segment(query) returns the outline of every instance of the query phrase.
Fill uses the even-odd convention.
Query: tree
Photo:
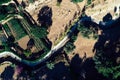
[[[65,45],[64,50],[66,53],[69,53],[75,49],[75,47],[73,43],[71,42],[69,42]]]
[[[13,35],[9,36],[7,40],[7,44],[9,47],[13,47],[15,44],[14,43],[15,39]]]
[[[120,65],[118,64],[116,64],[115,60],[116,62],[116,58],[112,57],[115,55],[111,55],[106,53],[102,50],[97,50],[95,57],[93,59],[95,63],[95,68],[97,69],[99,73],[103,74],[103,76],[104,76],[110,80],[112,79],[113,80],[118,80],[119,77],[120,79],[120,74],[119,69],[120,71]]]
[[[6,3],[12,0],[0,0],[0,5],[4,3]]]
[[[90,34],[92,34],[92,30],[91,30],[83,25],[84,24],[79,24],[81,25],[78,25],[77,29],[82,35],[84,37],[90,38]]]
[[[47,36],[48,32],[47,33],[47,28],[39,27],[41,28],[38,27],[36,27],[32,29],[32,33],[35,34],[33,35],[39,38],[45,38]]]
[[[24,54],[27,58],[28,57],[33,53],[29,50],[24,50]]]
[[[50,62],[46,62],[46,64],[47,68],[48,68],[52,70],[54,67],[54,63]]]
[[[44,6],[44,8],[43,6],[39,12],[38,16],[38,20],[42,27],[43,26],[48,27],[52,25],[52,8],[48,7],[49,6]]]
[[[87,4],[90,5],[91,4],[91,0],[87,0]]]
[[[82,2],[84,0],[70,0],[75,3]]]
[[[57,0],[57,6],[61,6],[60,5],[62,1],[63,0]]]

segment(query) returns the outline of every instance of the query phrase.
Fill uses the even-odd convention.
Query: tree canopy
[[[0,0],[0,5],[4,3],[6,3],[12,0]]]
[[[75,45],[71,42],[69,42],[65,45],[64,50],[67,54],[68,53],[74,50],[75,49]]]
[[[82,2],[84,0],[70,0],[75,3]]]

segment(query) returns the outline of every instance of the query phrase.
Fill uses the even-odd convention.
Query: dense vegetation
[[[12,13],[12,14],[17,12],[15,5],[15,4],[12,3],[6,6],[7,5],[0,5],[0,20],[2,20],[8,15]]]
[[[97,54],[94,59],[96,66],[95,67],[98,71],[98,72],[102,74],[109,79],[111,79],[115,80],[113,79],[118,80],[116,79],[120,78],[120,74],[119,69],[120,69],[120,65],[116,65],[115,59],[114,59],[111,57],[105,55],[108,54],[103,52],[103,51],[98,51]]]
[[[90,38],[94,38],[94,39],[98,38],[98,36],[96,32],[92,29],[86,27],[82,24],[81,24],[79,25],[78,25],[77,29],[83,37]]]
[[[4,3],[6,3],[12,0],[0,0],[0,5]]]
[[[120,53],[119,55],[120,51],[119,48],[120,50],[119,44],[120,46],[120,39],[116,40],[115,39],[114,37],[114,39],[116,41],[112,41],[111,40],[111,39],[113,40],[113,37],[110,39],[110,42],[106,43],[102,45],[102,41],[101,43],[99,42],[98,42],[95,44],[96,50],[95,49],[96,53],[94,59],[95,63],[95,67],[98,71],[100,73],[105,76],[108,80],[119,80],[120,78],[120,71],[119,73],[120,67]],[[118,31],[114,31],[116,32],[112,33],[114,36],[117,36],[117,34],[120,34],[118,33],[115,35],[113,34],[115,33]],[[105,40],[103,39],[102,39],[103,41]],[[119,29],[118,30],[119,32]]]
[[[75,48],[74,42],[76,41],[78,33],[78,31],[75,27],[76,31],[74,31],[72,35],[70,37],[69,43],[68,41],[64,47],[65,54],[66,52],[67,54],[71,53]],[[71,32],[71,31],[72,30],[68,31]],[[74,24],[74,26],[75,26],[75,25]],[[73,30],[73,27],[72,28]]]

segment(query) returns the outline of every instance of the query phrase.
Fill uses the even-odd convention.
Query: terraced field
[[[17,40],[18,40],[26,35],[27,35],[26,32],[23,27],[19,22],[20,21],[16,19],[12,19],[14,20],[11,20],[7,23],[9,28],[10,28],[11,32],[16,39]]]

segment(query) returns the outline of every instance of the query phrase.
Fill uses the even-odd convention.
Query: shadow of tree
[[[9,66],[7,67],[6,67],[4,71],[1,75],[1,78],[4,80],[12,80],[13,79],[14,69],[13,67]]]
[[[104,47],[106,44],[110,46],[109,47],[120,38],[120,26],[119,28],[120,23],[118,22],[120,22],[120,18],[118,19],[110,26],[111,28],[106,29],[108,30],[103,30],[102,34],[100,35],[99,36],[98,40],[95,44],[93,52],[95,49],[105,48]]]
[[[84,57],[82,58],[81,59],[77,53],[72,59],[71,62],[70,67],[71,73],[73,80],[104,80],[104,79],[108,80],[105,78],[100,74],[98,72],[95,68],[95,66],[94,62],[92,58],[88,58],[84,59]]]
[[[45,26],[48,27],[52,25],[52,8],[48,7],[49,6],[44,6],[44,8],[43,6],[39,12],[38,16],[38,20],[41,25],[41,26]]]
[[[114,69],[115,68],[118,66],[119,66],[120,48],[120,26],[119,28],[120,24],[120,18],[116,19],[117,20],[112,20],[110,14],[108,12],[108,20],[104,20],[107,21],[108,21],[106,25],[102,26],[102,33],[103,34],[99,35],[98,41],[95,44],[93,50],[94,53],[95,51],[95,59],[96,65],[95,65],[97,68],[98,72],[102,73],[106,78],[107,76],[107,79],[105,80],[117,80],[114,78],[118,78],[116,79],[119,80],[119,75],[117,74],[120,74],[115,71],[120,68]],[[111,73],[110,70],[114,72],[114,74]],[[107,16],[103,17],[104,18]],[[117,62],[118,59],[118,64]],[[98,65],[97,63],[98,61]],[[109,67],[109,71],[108,69]],[[111,22],[112,21],[112,24]]]

